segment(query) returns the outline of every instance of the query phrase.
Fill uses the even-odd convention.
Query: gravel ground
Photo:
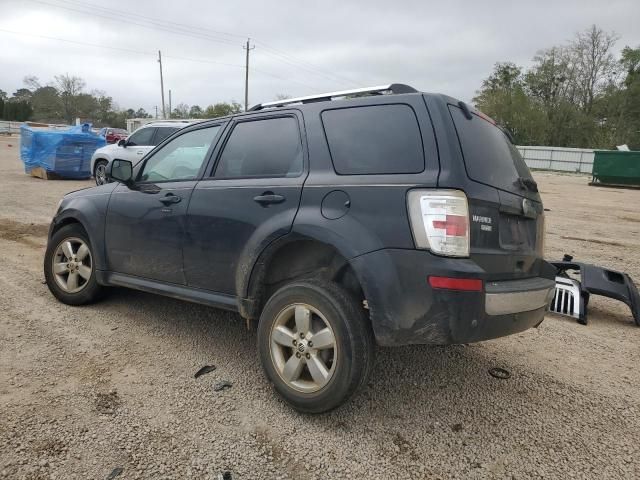
[[[597,297],[592,300],[588,327],[551,314],[540,327],[511,337],[465,346],[380,349],[369,386],[349,404],[324,416],[298,415],[275,396],[263,376],[256,355],[256,337],[235,314],[133,291],[115,289],[102,303],[77,309],[57,303],[44,285],[41,265],[48,221],[62,193],[92,184],[88,181],[45,181],[24,176],[17,154],[17,140],[0,138],[0,189],[4,199],[0,223],[0,478],[103,479],[121,472],[117,478],[216,478],[228,470],[234,479],[415,478],[640,478],[640,428],[639,385],[640,333],[625,305]],[[628,272],[640,282],[640,191],[589,187],[585,176],[537,174],[547,212],[547,257],[560,258],[565,251],[581,259]],[[507,368],[512,374],[506,381],[491,377],[487,371],[493,367]],[[194,380],[194,373],[204,365],[216,365],[215,370]],[[231,388],[217,392],[212,388],[222,379],[234,383]]]

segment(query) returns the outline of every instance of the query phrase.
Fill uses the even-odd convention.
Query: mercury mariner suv
[[[113,182],[65,195],[51,224],[43,270],[50,290],[61,302],[74,305],[93,303],[108,286],[122,286],[235,311],[243,318],[257,321],[258,353],[268,379],[287,403],[304,412],[322,412],[338,406],[365,384],[373,363],[375,345],[450,344],[474,342],[512,334],[540,325],[554,292],[555,268],[543,260],[544,216],[537,185],[507,133],[482,113],[449,96],[420,92],[402,83],[259,104],[244,113],[193,124],[168,137],[135,165],[127,159],[113,159],[107,170]]]

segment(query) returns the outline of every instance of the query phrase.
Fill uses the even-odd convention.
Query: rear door
[[[496,262],[492,268],[503,265],[506,270],[523,271],[532,263],[532,257],[542,257],[544,224],[543,207],[537,187],[529,169],[516,148],[502,129],[486,116],[472,111],[465,112],[459,106],[449,105],[449,110],[451,114],[462,150],[467,175],[471,180],[496,189],[496,194],[490,196],[495,200],[490,202],[486,195],[474,195],[473,191],[467,193],[469,197],[471,236],[471,246],[480,250],[499,250],[512,256],[512,261]]]
[[[230,125],[228,135],[207,178],[199,182],[194,190],[188,210],[187,223],[188,240],[184,249],[185,275],[189,286],[231,295],[236,294],[235,281],[237,273],[247,274],[241,267],[243,253],[259,250],[274,239],[289,232],[298,208],[307,168],[301,115],[294,111],[240,117]]]

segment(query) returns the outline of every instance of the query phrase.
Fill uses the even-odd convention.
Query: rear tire
[[[100,297],[103,289],[96,281],[94,252],[87,234],[81,225],[75,223],[63,227],[52,236],[48,243],[44,261],[44,273],[47,285],[52,294],[61,302],[70,305],[81,305],[94,302]]]
[[[110,181],[106,174],[108,163],[106,160],[99,160],[95,162],[94,171],[94,180],[98,186],[110,183]]]
[[[374,360],[374,340],[370,325],[360,302],[348,292],[335,283],[312,280],[305,280],[289,284],[276,291],[267,302],[260,317],[257,333],[259,356],[266,375],[282,398],[295,409],[308,413],[322,413],[337,407],[351,397],[366,382]]]

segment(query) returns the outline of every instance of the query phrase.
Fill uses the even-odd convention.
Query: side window
[[[178,130],[178,128],[172,127],[159,127],[158,126],[156,135],[153,141],[154,145],[158,145],[168,137]]]
[[[135,132],[129,137],[127,141],[128,145],[135,146],[148,146],[152,145],[152,139],[155,132],[156,128],[149,127],[140,129]]]
[[[146,162],[140,175],[139,180],[155,182],[166,181],[187,180],[196,178],[211,146],[221,126],[212,126],[187,132],[175,138],[155,152]]]
[[[215,177],[228,178],[261,177],[295,177],[301,174],[303,170],[303,155],[301,139],[297,120],[292,117],[281,117],[243,122],[236,124],[223,150],[215,173]]]
[[[424,171],[424,154],[421,135],[414,111],[408,105],[398,104],[390,104],[338,109],[323,111],[321,117],[335,171],[339,174],[349,175],[366,174],[387,174],[418,173]]]

